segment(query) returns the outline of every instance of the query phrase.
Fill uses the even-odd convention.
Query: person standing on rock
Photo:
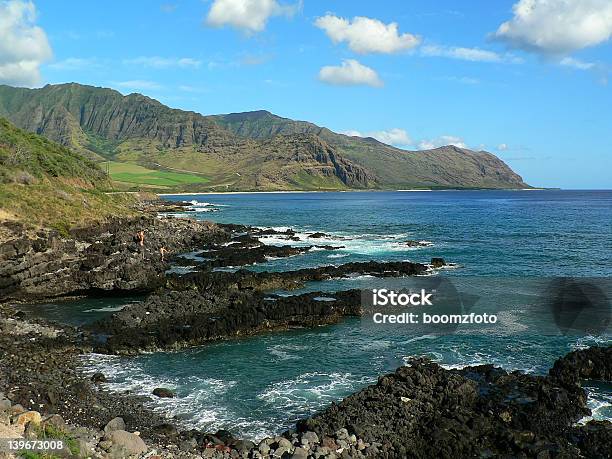
[[[169,252],[168,251],[163,245],[159,250],[161,257],[161,261],[162,263],[165,262],[165,254]]]
[[[143,260],[145,257],[145,250],[144,246],[145,234],[143,230],[140,230],[140,231],[136,233],[136,240],[140,248],[140,250],[142,253]]]

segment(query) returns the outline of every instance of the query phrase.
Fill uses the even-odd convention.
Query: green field
[[[99,165],[106,171],[108,165],[110,176],[113,181],[128,183],[168,187],[189,184],[201,184],[210,181],[206,177],[188,173],[157,170],[147,168],[136,164],[111,161],[111,162],[104,162]]]

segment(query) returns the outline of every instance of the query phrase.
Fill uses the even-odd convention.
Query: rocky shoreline
[[[590,414],[580,382],[583,377],[601,378],[609,383],[612,372],[612,348],[592,348],[573,352],[557,361],[547,376],[536,376],[502,370],[489,365],[447,370],[428,360],[416,358],[393,373],[380,377],[377,384],[365,388],[309,418],[299,421],[295,428],[279,436],[266,438],[256,444],[247,439],[236,439],[227,430],[209,433],[186,429],[176,420],[167,418],[146,408],[142,397],[109,393],[99,384],[105,377],[99,374],[89,377],[80,371],[80,356],[93,350],[85,344],[79,330],[25,318],[15,309],[4,305],[0,317],[0,347],[3,351],[0,368],[0,431],[29,438],[65,438],[78,447],[78,454],[66,451],[55,457],[273,458],[284,457],[290,458],[517,457],[572,457],[605,458],[612,452],[612,422],[592,420],[585,425],[576,425],[577,421]]]
[[[187,219],[144,217],[112,220],[102,226],[73,229],[70,239],[51,231],[22,236],[23,230],[17,225],[11,229],[19,236],[0,245],[0,301],[35,302],[68,296],[148,294],[145,301],[133,304],[88,328],[99,352],[124,354],[163,349],[175,349],[219,339],[293,327],[308,327],[336,323],[344,317],[360,315],[359,291],[340,291],[320,302],[323,292],[284,297],[264,293],[277,289],[293,290],[303,287],[306,282],[317,282],[359,275],[373,275],[379,277],[398,277],[425,274],[431,269],[445,265],[442,259],[434,259],[430,265],[408,262],[374,262],[350,263],[280,272],[255,272],[242,267],[266,261],[267,257],[291,257],[313,249],[335,250],[339,247],[324,245],[293,246],[289,244],[280,246],[262,244],[259,237],[272,235],[292,241],[296,232],[256,228],[239,225],[202,222]],[[169,268],[185,264],[190,266],[190,273],[174,274]],[[309,238],[316,240],[327,235],[314,232]],[[221,271],[216,268],[235,266],[236,271]],[[141,245],[137,235],[142,231],[144,240]],[[102,335],[109,338],[102,343],[97,339]],[[162,259],[162,247],[168,255]]]
[[[64,438],[71,446],[57,457],[280,458],[449,457],[608,457],[612,448],[612,423],[591,421],[583,427],[574,424],[589,413],[580,380],[591,378],[609,382],[612,375],[612,348],[596,348],[574,352],[556,362],[548,376],[533,376],[486,366],[448,370],[421,358],[315,415],[297,423],[295,429],[257,443],[233,437],[227,430],[210,433],[184,429],[179,422],[145,408],[142,397],[109,393],[104,388],[105,375],[87,376],[80,371],[81,356],[95,351],[123,355],[159,349],[176,349],[216,340],[288,328],[326,325],[360,314],[360,291],[318,292],[288,296],[273,295],[266,291],[299,289],[309,282],[363,275],[390,277],[421,275],[446,264],[438,257],[428,264],[405,262],[351,263],[281,272],[256,272],[242,268],[269,258],[295,256],[313,249],[337,250],[337,246],[318,244],[324,233],[312,233],[312,245],[291,246],[295,233],[156,216],[152,213],[136,218],[111,220],[99,226],[74,229],[69,238],[52,231],[29,232],[17,223],[5,223],[1,233],[14,235],[0,245],[0,433],[35,438]],[[143,292],[147,298],[85,328],[62,326],[28,316],[18,305],[71,296],[112,295]],[[259,240],[268,234],[288,241],[286,246],[267,246]],[[177,274],[169,268],[187,264],[192,272]],[[172,397],[172,393],[160,388],[154,396]],[[166,205],[157,205],[155,211],[178,210]],[[144,231],[144,244],[135,236]]]

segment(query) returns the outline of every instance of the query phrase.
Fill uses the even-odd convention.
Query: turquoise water
[[[176,390],[177,399],[150,400],[150,405],[179,418],[187,425],[210,430],[224,427],[240,435],[259,437],[284,430],[300,419],[375,381],[379,375],[393,370],[411,356],[426,355],[449,367],[492,362],[507,369],[520,369],[534,373],[545,373],[555,359],[576,348],[597,344],[612,344],[610,329],[596,335],[561,335],[550,318],[536,305],[541,279],[560,276],[612,278],[612,191],[442,191],[438,192],[371,192],[174,196],[167,199],[196,201],[198,212],[189,215],[203,219],[268,227],[290,227],[300,232],[301,244],[330,244],[345,247],[337,251],[316,251],[249,267],[256,270],[282,270],[366,260],[409,260],[426,262],[434,255],[460,265],[455,269],[445,270],[443,274],[478,297],[473,311],[499,312],[500,325],[467,327],[445,335],[430,334],[426,327],[398,328],[365,326],[361,320],[351,318],[338,325],[264,335],[216,343],[180,352],[148,354],[128,359],[110,356],[87,356],[84,365],[88,372],[102,371],[111,376],[108,389],[149,395],[154,387],[164,386]],[[596,418],[612,418],[610,385],[590,384],[590,403]],[[380,287],[389,281],[364,277],[307,286],[306,290],[327,290]],[[410,250],[401,244],[407,240],[430,241],[433,246]],[[306,236],[313,231],[324,231],[329,237],[313,240]],[[264,241],[271,244],[287,244],[286,240],[270,237]],[[75,317],[83,317],[83,308],[77,304]]]

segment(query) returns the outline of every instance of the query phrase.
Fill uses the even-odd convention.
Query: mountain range
[[[180,191],[393,189],[422,188],[524,188],[529,186],[500,159],[488,152],[471,150],[450,145],[430,150],[413,151],[403,150],[380,142],[375,139],[343,135],[305,121],[296,121],[263,111],[204,116],[198,113],[170,108],[142,94],[123,95],[115,90],[71,83],[31,89],[0,85],[0,116],[5,117],[20,128],[42,135],[92,160],[132,165],[140,171],[170,171],[178,182],[173,186],[164,183],[156,188],[170,187]],[[112,178],[118,182],[135,180],[124,174]],[[181,182],[181,173],[191,178]]]

